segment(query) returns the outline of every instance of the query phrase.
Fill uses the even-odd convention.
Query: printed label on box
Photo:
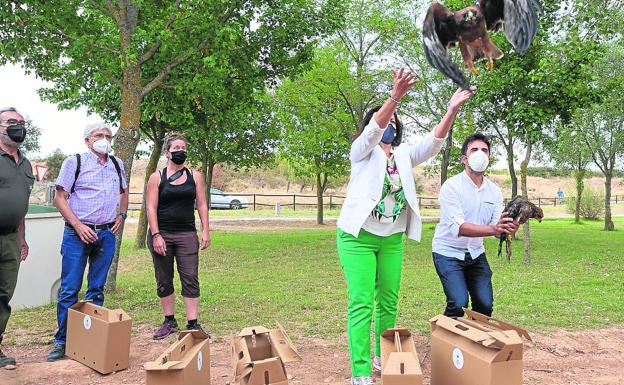
[[[91,318],[89,315],[85,315],[83,320],[83,324],[85,329],[88,330],[91,328],[92,322]]]
[[[463,354],[459,348],[455,348],[452,353],[452,358],[454,365],[457,369],[462,369],[464,365],[464,359]]]

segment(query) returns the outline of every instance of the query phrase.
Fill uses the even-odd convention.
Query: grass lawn
[[[221,339],[245,326],[260,324],[273,327],[278,320],[295,336],[299,335],[335,338],[345,332],[346,312],[346,291],[335,248],[335,228],[329,225],[327,229],[244,233],[213,232],[213,245],[200,256],[201,321],[216,339]],[[514,242],[514,259],[510,262],[496,257],[496,242],[489,238],[486,245],[494,274],[495,316],[535,331],[546,332],[552,328],[585,329],[624,324],[624,302],[622,295],[624,279],[624,218],[617,217],[615,233],[602,231],[602,222],[587,222],[576,226],[569,219],[532,224],[533,253],[531,266],[525,267],[522,261],[522,242]],[[434,225],[426,224],[422,243],[408,241],[406,245],[399,315],[399,324],[421,333],[428,333],[428,319],[443,311],[445,299],[431,260],[430,245]],[[124,242],[117,291],[106,298],[107,307],[123,307],[133,318],[135,323],[159,324],[162,318],[155,290],[152,262],[146,250],[134,250],[129,239]],[[50,306],[15,311],[8,327],[7,342],[14,343],[11,330],[22,329],[21,335],[30,334],[36,343],[49,343],[55,324],[55,306]],[[178,297],[177,306],[178,319],[183,319],[183,302]],[[39,335],[51,333],[42,340]]]

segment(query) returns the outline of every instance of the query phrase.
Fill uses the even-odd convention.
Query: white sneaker
[[[380,357],[375,356],[373,360],[373,367],[375,371],[380,372],[381,372],[382,368],[381,365],[381,361]]]
[[[352,377],[351,382],[352,385],[374,385],[372,376],[358,376],[356,377]]]

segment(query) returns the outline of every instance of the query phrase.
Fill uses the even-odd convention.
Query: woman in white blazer
[[[372,109],[365,116],[360,130],[354,137],[350,151],[351,173],[347,195],[338,220],[337,247],[341,265],[345,274],[348,292],[348,335],[353,385],[372,385],[370,350],[371,322],[375,306],[375,357],[372,364],[380,371],[380,333],[395,326],[403,253],[403,232],[410,239],[420,241],[422,228],[414,180],[412,172],[413,167],[428,160],[439,152],[457,113],[464,102],[474,95],[476,88],[464,91],[459,88],[450,100],[447,113],[431,133],[414,145],[402,144],[403,126],[396,112],[401,99],[418,80],[409,70],[392,70],[394,82],[390,97],[382,105]]]

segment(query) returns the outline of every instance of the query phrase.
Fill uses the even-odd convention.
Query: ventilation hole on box
[[[265,371],[264,376],[264,385],[268,385],[270,384],[269,373],[268,371]]]
[[[238,357],[239,355],[239,360],[243,359],[244,355],[245,354],[241,351],[240,353],[239,351]]]
[[[96,364],[94,360],[93,365],[95,365]]]
[[[455,327],[463,331],[468,331],[469,329],[469,328],[463,325],[459,324],[457,325],[455,325]]]
[[[508,354],[507,360],[505,361],[510,361],[512,357],[513,352],[511,350]]]
[[[115,363],[117,364],[114,366],[118,367],[119,365],[119,363]]]
[[[402,376],[405,372],[405,365],[406,364],[402,363],[400,365],[400,373]]]

